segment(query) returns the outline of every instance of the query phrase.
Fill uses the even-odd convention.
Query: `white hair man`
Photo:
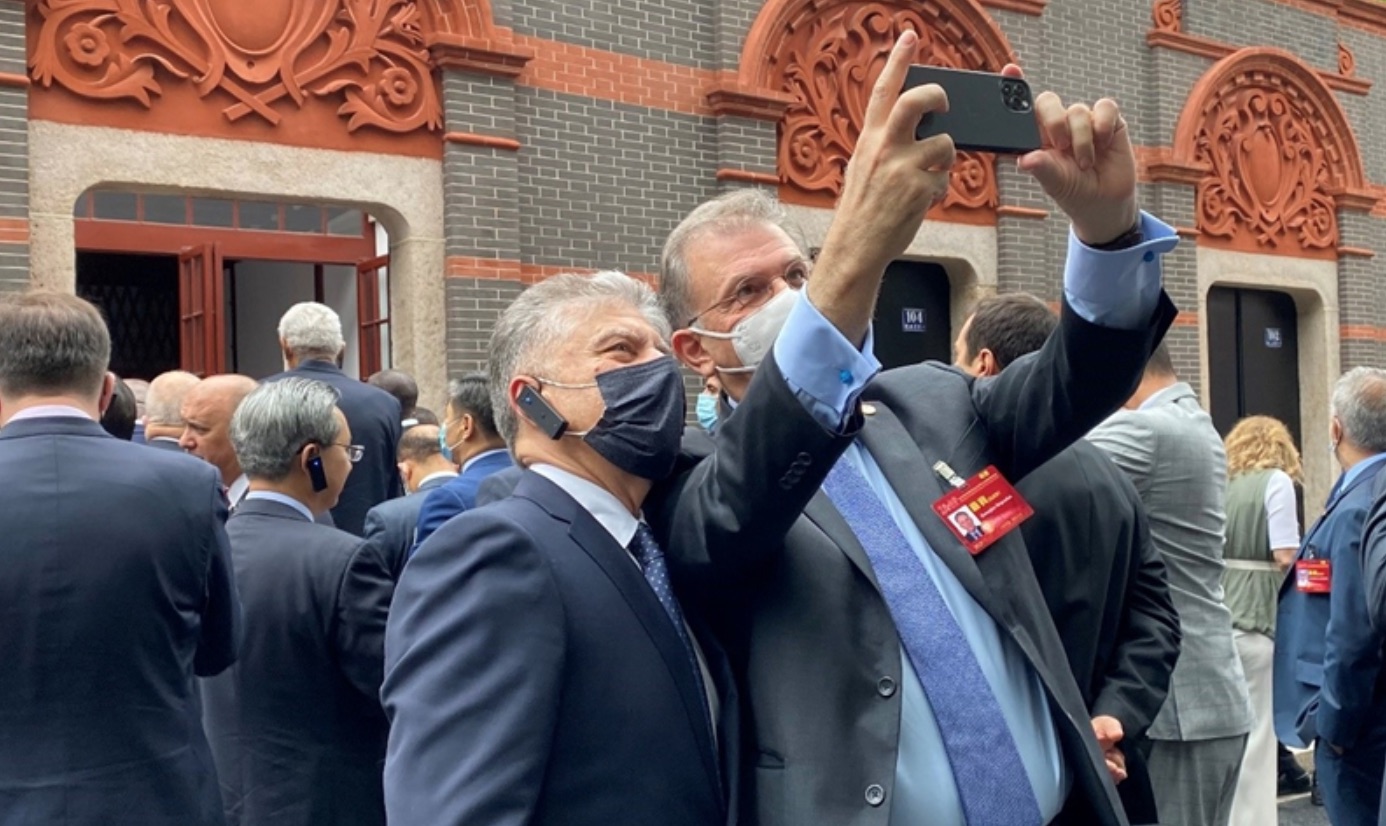
[[[391,720],[385,796],[390,820],[405,823],[491,823],[522,811],[531,825],[602,826],[616,821],[667,826],[712,826],[726,822],[728,805],[720,778],[718,747],[736,743],[736,733],[717,729],[727,702],[724,658],[691,630],[669,585],[663,554],[640,516],[647,493],[675,466],[683,430],[685,399],[680,369],[668,353],[668,327],[649,288],[618,272],[559,276],[529,288],[502,314],[491,340],[489,374],[496,423],[524,471],[512,497],[452,518],[420,546],[401,576],[387,631],[387,674],[381,695]]]
[[[392,588],[390,577],[360,538],[313,521],[334,505],[361,453],[332,388],[318,381],[290,379],[259,387],[237,407],[229,434],[251,489],[227,524],[237,585],[245,611],[246,633],[236,667],[204,685],[204,721],[218,769],[228,820],[244,823],[272,822],[294,826],[330,823],[345,826],[384,826],[380,769],[385,743],[385,721],[377,699],[382,671],[384,624]]]
[[[185,426],[182,416],[182,404],[188,392],[199,382],[199,378],[190,372],[176,370],[160,374],[149,385],[146,397],[144,417],[144,431],[145,443],[151,447],[173,451],[183,451],[179,442]]]
[[[1071,220],[1063,322],[1042,352],[985,381],[930,363],[881,373],[871,350],[870,326],[884,270],[914,241],[927,208],[945,195],[955,150],[948,136],[915,139],[922,116],[949,104],[937,85],[901,91],[919,37],[906,30],[880,73],[829,230],[809,278],[805,253],[779,225],[772,204],[761,210],[740,194],[701,206],[671,235],[661,260],[660,288],[679,359],[704,378],[718,375],[734,410],[717,424],[715,453],[682,479],[672,506],[649,508],[668,540],[676,580],[694,600],[722,606],[729,648],[746,652],[744,680],[757,753],[743,778],[757,793],[748,806],[761,826],[813,823],[1048,823],[1065,811],[1072,822],[1111,825],[1123,822],[1119,801],[1018,530],[979,548],[945,518],[963,504],[978,504],[999,473],[1015,481],[1069,445],[1128,396],[1154,343],[1175,314],[1160,288],[1159,254],[1178,243],[1171,228],[1138,211],[1135,156],[1115,102],[1065,107],[1052,92],[1033,100],[1045,147],[1018,160]]]
[[[1305,746],[1316,740],[1315,765],[1324,803],[1332,823],[1377,823],[1386,759],[1386,696],[1381,692],[1386,625],[1382,623],[1386,564],[1386,527],[1382,518],[1386,487],[1386,369],[1359,366],[1340,377],[1333,391],[1330,435],[1341,474],[1320,517],[1306,533],[1293,563],[1293,574],[1282,583],[1276,622],[1273,704],[1277,738],[1290,745]],[[1375,499],[1377,516],[1368,524]]]
[[[395,451],[402,432],[399,402],[386,391],[347,376],[339,366],[345,347],[340,317],[330,307],[316,302],[304,302],[291,306],[280,319],[278,334],[286,371],[265,381],[273,382],[292,377],[321,381],[333,387],[339,394],[339,405],[365,454],[348,481],[331,515],[335,525],[358,536],[363,534],[366,513],[375,505],[404,494],[395,465]]]

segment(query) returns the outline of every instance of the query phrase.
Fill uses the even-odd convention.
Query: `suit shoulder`
[[[183,489],[190,487],[194,489],[218,485],[220,480],[217,470],[207,462],[185,453],[152,449],[145,445],[140,445],[116,439],[98,441],[94,449],[105,453],[107,458],[102,461],[109,461],[125,476],[138,476],[161,481],[172,487]]]

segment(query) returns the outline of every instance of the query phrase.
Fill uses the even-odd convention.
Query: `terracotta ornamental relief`
[[[1291,79],[1274,71],[1249,67],[1230,76],[1204,103],[1194,140],[1193,160],[1208,171],[1197,186],[1197,218],[1200,231],[1238,248],[1290,254],[1332,254],[1340,242],[1335,195],[1349,186],[1344,171],[1344,149],[1317,102]]]
[[[134,103],[155,114],[173,117],[172,87],[187,86],[230,125],[254,119],[273,127],[314,100],[331,104],[346,131],[375,130],[396,134],[441,129],[441,101],[432,75],[417,3],[412,0],[276,0],[267,3],[244,0],[40,0],[30,6],[30,70],[33,81],[43,87],[57,86],[86,100]]]
[[[778,160],[782,198],[792,202],[831,207],[841,189],[846,166],[859,136],[870,92],[896,38],[908,28],[921,35],[917,63],[959,68],[998,71],[1005,57],[985,48],[976,23],[953,13],[946,3],[928,0],[908,3],[802,3],[795,17],[785,22],[783,39],[769,59],[770,87],[789,92],[794,98],[779,126]],[[954,168],[947,198],[932,216],[977,223],[992,223],[998,202],[994,155],[962,152]]]

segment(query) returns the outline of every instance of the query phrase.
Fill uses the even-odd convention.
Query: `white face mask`
[[[690,327],[691,332],[714,339],[731,341],[742,366],[738,367],[728,367],[716,366],[717,371],[724,374],[744,374],[753,373],[771,350],[798,298],[798,290],[788,289],[781,291],[760,307],[742,319],[727,332],[712,332],[697,326]]]

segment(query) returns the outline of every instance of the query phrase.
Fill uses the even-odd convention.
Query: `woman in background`
[[[1255,719],[1247,744],[1232,809],[1231,823],[1235,826],[1274,826],[1277,821],[1277,743],[1272,724],[1272,669],[1278,588],[1300,544],[1300,528],[1297,516],[1295,485],[1303,482],[1300,456],[1285,425],[1272,417],[1254,416],[1239,421],[1225,439],[1229,481],[1226,504],[1225,570],[1223,577],[1225,600],[1233,618],[1234,638],[1248,683]]]

